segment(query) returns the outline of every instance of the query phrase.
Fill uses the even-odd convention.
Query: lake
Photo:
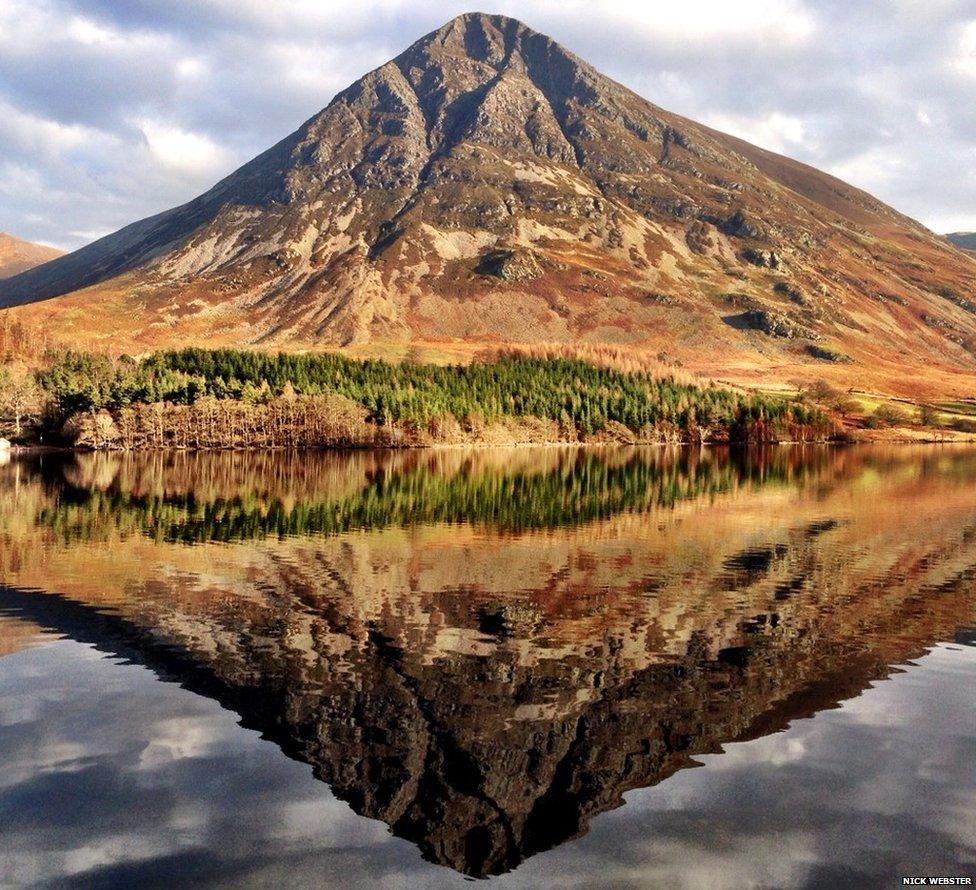
[[[753,451],[543,448],[340,453],[90,454],[14,457],[0,466],[0,886],[318,886],[446,887],[485,877],[492,887],[657,886],[688,888],[901,886],[901,875],[976,876],[976,449],[965,447],[805,447]]]

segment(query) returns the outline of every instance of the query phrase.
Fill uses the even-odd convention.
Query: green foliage
[[[933,405],[927,404],[923,404],[919,406],[919,422],[922,426],[929,427],[938,427],[942,425],[942,418],[939,412]]]
[[[175,352],[159,352],[136,364],[74,352],[63,354],[41,379],[62,416],[102,409],[116,411],[137,403],[191,404],[202,397],[239,400],[251,405],[294,394],[313,396],[338,395],[364,406],[368,421],[377,425],[412,425],[420,429],[445,418],[455,418],[468,429],[508,418],[532,417],[554,421],[585,436],[598,433],[613,421],[633,430],[666,426],[682,431],[727,430],[742,438],[768,438],[768,432],[822,424],[822,414],[806,405],[762,394],[747,394],[713,386],[697,386],[643,372],[625,372],[571,358],[540,358],[516,355],[462,366],[444,366],[409,362],[359,361],[335,354],[277,354],[237,350],[187,349]]]
[[[167,402],[188,405],[204,394],[205,381],[198,377],[160,367],[151,362],[136,363],[126,355],[116,362],[105,356],[69,350],[61,354],[40,377],[41,384],[50,395],[59,414],[64,418],[78,412],[90,412],[102,409],[116,410],[133,404]],[[239,387],[232,393],[235,398],[241,397],[243,390]]]
[[[805,391],[809,398],[815,402],[826,405],[831,404],[842,396],[842,392],[830,385],[827,381],[821,380],[817,380],[807,386]]]
[[[907,413],[899,407],[894,405],[882,404],[864,420],[864,424],[867,428],[874,429],[903,426],[907,424],[909,420]]]
[[[951,428],[956,431],[968,434],[976,434],[976,420],[968,418],[954,418],[951,423]]]

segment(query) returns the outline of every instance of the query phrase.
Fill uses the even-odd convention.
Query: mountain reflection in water
[[[333,454],[84,455],[12,461],[0,473],[0,656],[22,649],[41,628],[141,664],[220,703],[302,763],[359,814],[382,820],[432,861],[478,878],[507,872],[535,854],[587,833],[592,817],[622,805],[624,792],[654,785],[728,743],[758,738],[852,697],[940,641],[971,642],[976,613],[976,450],[781,448],[763,452],[541,449]]]

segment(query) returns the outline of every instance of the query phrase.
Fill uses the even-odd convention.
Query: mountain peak
[[[525,60],[528,56],[543,64],[553,52],[566,59],[572,58],[578,63],[583,63],[549,37],[534,30],[520,21],[503,15],[471,12],[456,17],[414,43],[394,61],[402,66],[424,58],[427,63],[463,59],[485,64],[497,69],[503,68],[515,59]]]
[[[435,42],[445,45],[452,44],[464,46],[468,51],[479,48],[479,42],[486,39],[509,40],[520,35],[533,35],[537,33],[519,20],[503,15],[478,12],[469,12],[457,16],[416,42]]]
[[[125,228],[53,263],[0,284],[0,307],[73,293],[64,302],[24,314],[81,335],[85,324],[131,349],[167,343],[207,342],[356,345],[414,340],[609,342],[671,355],[689,368],[727,377],[727,362],[790,379],[845,379],[854,367],[864,387],[876,368],[879,386],[911,377],[905,366],[916,360],[921,374],[941,373],[946,386],[976,378],[976,266],[971,258],[874,198],[824,173],[665,111],[613,81],[546,36],[507,16],[470,12],[448,22],[348,87],[298,130],[191,202]],[[138,309],[119,313],[119,299]]]

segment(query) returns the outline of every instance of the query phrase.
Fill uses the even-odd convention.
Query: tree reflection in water
[[[727,743],[766,735],[850,697],[938,640],[952,639],[976,619],[976,453],[968,450],[780,448],[765,452],[542,449],[333,454],[84,455],[14,462],[0,470],[0,605],[9,652],[23,623],[54,630],[142,664],[232,709],[291,756],[306,762],[356,812],[382,820],[433,860],[473,877],[504,873],[534,854],[585,833],[593,816],[621,805],[625,791],[654,785]]]

